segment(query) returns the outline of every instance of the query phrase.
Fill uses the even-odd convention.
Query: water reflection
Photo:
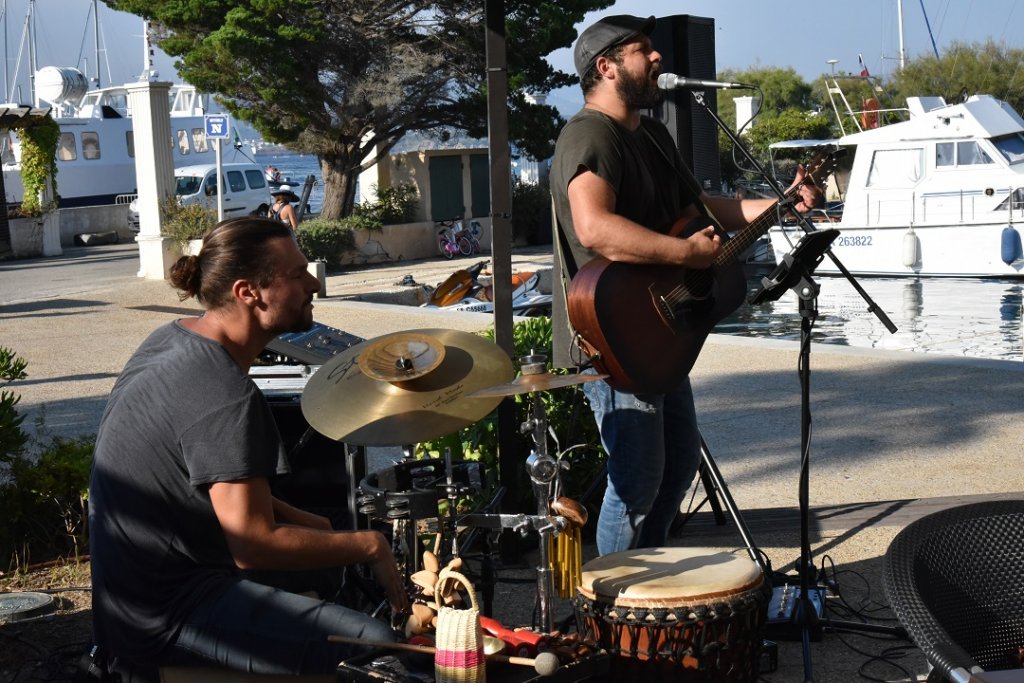
[[[1024,282],[1011,280],[860,278],[859,283],[899,329],[891,335],[845,278],[817,275],[816,279],[821,289],[818,300],[818,318],[813,333],[814,342],[915,352],[1022,361],[1022,302],[1024,298]],[[797,297],[788,291],[780,300],[755,306],[745,305],[715,328],[715,332],[735,335],[798,340],[800,336],[800,322]],[[759,272],[748,277],[748,294],[760,288]]]

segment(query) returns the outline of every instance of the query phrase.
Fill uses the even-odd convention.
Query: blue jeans
[[[582,385],[595,417],[607,457],[608,480],[597,528],[598,553],[603,555],[635,548],[664,546],[672,523],[700,465],[700,441],[691,386],[687,377],[671,392],[661,395],[636,395],[614,390],[604,381],[589,382]]]
[[[280,674],[334,674],[340,661],[357,653],[356,646],[328,642],[327,635],[341,635],[365,640],[394,641],[396,636],[388,624],[352,609],[241,579],[218,595],[213,596],[190,615],[161,665],[194,666],[217,666],[253,673]]]

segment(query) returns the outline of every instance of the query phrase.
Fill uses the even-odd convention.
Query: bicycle
[[[477,254],[481,252],[481,245],[479,239],[482,233],[482,227],[479,221],[475,219],[471,219],[469,228],[468,229],[461,226],[461,222],[459,223],[460,229],[455,233],[466,237],[470,242],[472,249],[471,254]]]
[[[456,219],[437,221],[442,226],[437,232],[439,252],[447,259],[453,258],[455,254],[460,253],[467,256],[472,254],[474,247],[461,225],[461,220]]]

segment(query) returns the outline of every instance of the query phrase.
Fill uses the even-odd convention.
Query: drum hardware
[[[384,446],[422,442],[452,433],[483,418],[497,406],[502,398],[470,396],[475,391],[509,379],[513,374],[512,364],[506,353],[493,343],[478,335],[448,329],[426,329],[390,334],[355,345],[335,355],[310,377],[302,396],[302,411],[310,425],[330,438],[361,446]]]
[[[535,393],[589,382],[604,379],[608,375],[578,374],[555,375],[546,370],[547,357],[543,354],[533,353],[520,358],[521,372],[520,376],[510,382],[478,390],[472,393],[471,397],[505,397],[528,393]]]

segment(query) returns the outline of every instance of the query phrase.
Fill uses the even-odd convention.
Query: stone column
[[[173,240],[160,235],[160,204],[174,192],[174,177],[169,105],[170,82],[144,82],[126,85],[133,128],[140,231],[136,239],[139,246],[140,267],[137,276],[151,279],[166,279],[171,266],[179,255]]]

